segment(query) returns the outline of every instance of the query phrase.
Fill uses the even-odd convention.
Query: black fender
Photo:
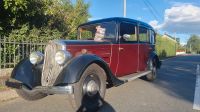
[[[22,84],[26,86],[30,89],[31,89],[37,86],[41,85],[41,80],[42,66],[43,64],[34,65],[30,63],[29,59],[28,58],[24,58],[26,59],[21,60],[14,68],[11,74],[11,79],[14,79],[20,82],[22,82]]]
[[[150,53],[149,60],[154,60],[155,59],[156,64],[156,68],[160,68],[161,66],[161,62],[158,56],[155,51],[154,51]]]
[[[80,80],[81,76],[85,70],[90,64],[95,63],[102,67],[105,71],[107,76],[107,79],[108,83],[114,85],[112,86],[116,86],[122,84],[123,82],[117,79],[112,73],[109,67],[105,61],[99,57],[95,55],[91,54],[83,54],[85,55],[81,55],[77,57],[76,57],[73,59],[67,64],[59,75],[55,83],[55,85],[70,84],[78,82]]]

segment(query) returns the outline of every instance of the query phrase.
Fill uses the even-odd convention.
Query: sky
[[[185,44],[189,38],[191,34],[196,34],[200,35],[200,0],[126,0],[127,4],[127,12],[126,17],[129,18],[139,20],[147,23],[153,26],[158,32],[162,34],[167,33],[171,35],[172,36],[179,37],[182,44]],[[86,0],[84,1],[90,4],[89,10],[90,16],[89,21],[99,19],[113,17],[123,17],[123,0]]]

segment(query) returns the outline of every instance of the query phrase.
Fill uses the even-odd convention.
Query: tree
[[[78,25],[87,21],[89,17],[88,11],[89,5],[88,3],[84,3],[83,0],[77,0],[74,4],[69,0],[5,0],[1,0],[0,3],[0,35],[3,35],[9,37],[13,37],[10,39],[24,40],[24,39],[28,40],[32,40],[41,41],[40,37],[42,36],[44,40],[63,37],[66,38],[70,39],[76,37],[76,29]],[[38,38],[33,38],[36,37]]]
[[[200,53],[200,37],[197,35],[191,35],[191,36],[187,42],[187,51],[188,51],[196,53]],[[192,51],[190,51],[190,50],[191,50]]]

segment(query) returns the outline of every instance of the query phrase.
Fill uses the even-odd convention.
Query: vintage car
[[[59,94],[67,94],[74,109],[87,108],[90,110],[96,109],[100,106],[99,99],[103,100],[105,94],[106,88],[115,87],[140,77],[143,77],[151,82],[156,79],[157,70],[161,64],[159,59],[155,51],[156,34],[151,26],[143,22],[127,18],[113,17],[115,18],[110,18],[92,21],[81,25],[77,28],[78,32],[77,40],[51,40],[46,46],[44,54],[38,51],[31,53],[29,57],[19,62],[13,71],[10,79],[5,84],[11,88],[15,88],[19,96],[27,100],[35,100],[40,99],[48,95]],[[127,90],[122,92],[128,92]]]

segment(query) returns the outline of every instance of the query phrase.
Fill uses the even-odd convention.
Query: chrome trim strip
[[[136,73],[136,74],[132,74],[127,76],[121,77],[119,79],[129,83],[128,82],[131,81],[143,76],[144,76],[152,72],[151,71],[146,71],[147,72],[139,73],[139,74]],[[136,74],[137,74],[137,75]],[[133,76],[132,76],[133,75]]]
[[[147,74],[151,73],[151,71],[147,71],[147,72],[142,73],[134,77],[128,79],[127,81],[131,81],[143,76],[147,75]]]
[[[38,93],[53,94],[72,94],[73,92],[73,86],[69,85],[65,86],[38,86],[34,88],[31,90],[27,89],[26,87],[22,87],[22,89],[30,93]]]

